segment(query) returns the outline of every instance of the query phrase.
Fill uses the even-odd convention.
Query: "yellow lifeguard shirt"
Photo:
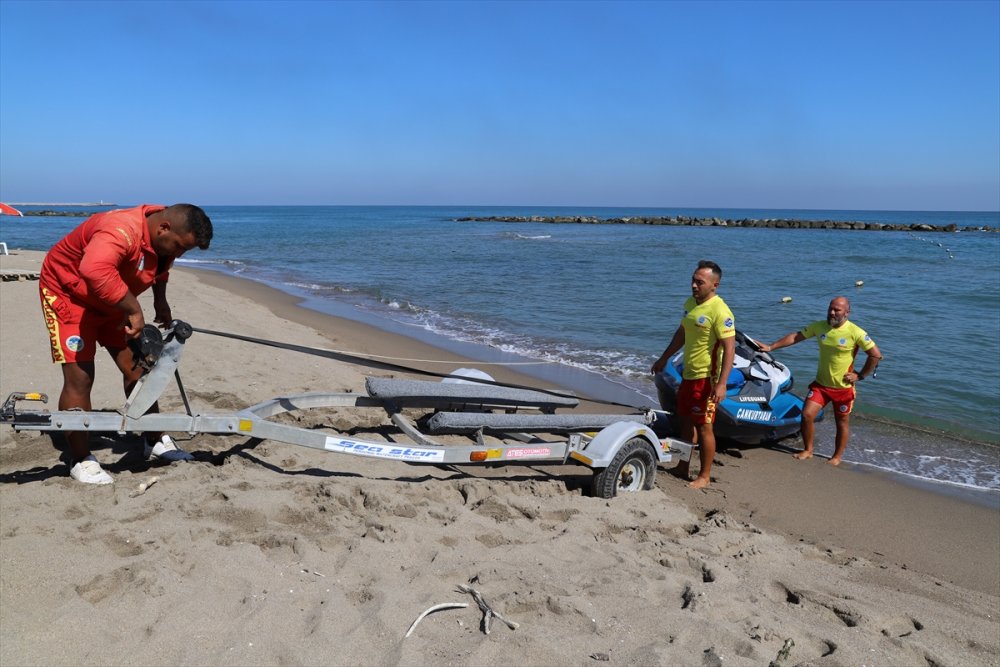
[[[846,388],[850,386],[843,378],[847,371],[852,367],[858,349],[869,351],[875,344],[864,330],[849,321],[845,321],[839,328],[831,327],[825,319],[810,324],[800,332],[806,338],[817,337],[819,345],[819,361],[816,376],[816,382],[826,387],[837,388]]]
[[[735,336],[735,324],[733,314],[720,296],[716,295],[699,305],[693,297],[689,297],[684,305],[685,312],[681,323],[684,329],[684,363],[683,378],[689,380],[708,378],[716,379],[721,370],[722,348],[718,341]]]

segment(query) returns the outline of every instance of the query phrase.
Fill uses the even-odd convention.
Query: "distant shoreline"
[[[974,231],[997,232],[999,228],[988,226],[968,226],[960,227],[954,223],[944,226],[922,223],[904,224],[852,221],[788,219],[724,219],[716,217],[699,218],[680,215],[666,217],[635,216],[608,218],[600,218],[593,216],[492,216],[456,218],[456,222],[498,222],[521,223],[574,224],[626,224],[682,226],[748,227],[757,228],[806,229],[830,229],[919,232],[969,232]]]
[[[117,206],[117,204],[112,202],[105,202],[83,202],[79,203],[65,202],[11,202],[10,205],[15,206]]]
[[[71,203],[45,203],[23,202],[14,202],[11,206],[21,206],[74,207],[100,207],[100,210],[80,211],[71,211],[51,209],[20,211],[22,217],[89,217],[95,213],[103,211],[110,207],[118,207],[116,203],[109,202]]]
[[[47,210],[39,210],[37,211],[21,211],[22,217],[88,217],[99,211],[69,211]],[[107,206],[96,204],[92,206]],[[79,206],[86,206],[84,203]]]

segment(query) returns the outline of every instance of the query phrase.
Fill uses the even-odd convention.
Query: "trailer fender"
[[[602,429],[580,452],[589,460],[588,465],[593,468],[605,468],[609,466],[621,447],[630,440],[636,437],[644,438],[656,454],[658,459],[663,458],[657,435],[648,427],[633,421],[621,421],[612,424]]]

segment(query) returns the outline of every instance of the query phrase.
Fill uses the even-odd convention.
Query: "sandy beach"
[[[56,438],[0,426],[0,665],[592,665],[800,665],[1000,665],[1000,493],[945,493],[863,470],[796,461],[782,448],[721,449],[711,488],[695,492],[661,468],[654,489],[605,501],[583,495],[586,468],[545,466],[445,469],[361,458],[243,437],[176,435],[197,460],[175,466],[143,461],[137,437],[94,436],[94,453],[117,482],[111,487],[90,487],[71,481]],[[298,307],[292,297],[255,283],[182,267],[173,271],[168,292],[174,316],[196,326],[308,346],[409,359],[446,360],[447,364],[404,362],[440,372],[471,364],[445,349]],[[195,412],[223,412],[289,393],[323,390],[364,392],[364,376],[389,373],[196,333],[187,344],[180,370]],[[50,358],[34,280],[0,282],[0,397],[17,390],[45,392],[54,410],[62,377]],[[383,412],[304,415],[298,425],[382,435],[390,425]],[[120,409],[124,401],[119,377],[107,355],[99,356],[94,409]],[[460,585],[471,585],[518,628],[494,620],[490,634],[481,631],[482,612]],[[0,269],[39,270],[43,253],[14,250],[0,259]],[[405,638],[411,623],[428,607],[449,602],[470,604],[429,615]],[[171,386],[160,401],[162,411],[183,410],[179,393]],[[506,368],[488,368],[498,379],[538,385]],[[131,494],[154,475],[159,480],[142,495]],[[150,294],[140,299],[152,314]]]

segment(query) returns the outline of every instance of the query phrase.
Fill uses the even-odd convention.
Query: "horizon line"
[[[620,205],[604,204],[598,205],[574,204],[392,204],[354,203],[350,204],[338,203],[303,204],[297,203],[258,203],[244,204],[222,203],[202,203],[198,207],[215,206],[266,207],[401,207],[414,208],[418,207],[431,208],[530,208],[609,209],[715,210],[801,211],[838,211],[924,213],[963,213],[1000,214],[1000,209],[993,210],[971,209],[905,209],[883,208],[817,208],[780,206],[776,207],[744,206]],[[8,203],[13,206],[123,206],[114,202],[13,202]]]

